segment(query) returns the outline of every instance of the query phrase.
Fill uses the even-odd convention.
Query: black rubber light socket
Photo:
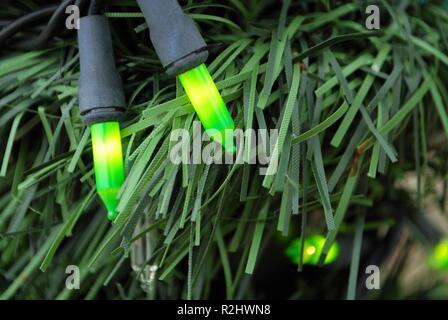
[[[136,0],[142,11],[149,28],[151,41],[160,60],[167,74],[172,75],[177,75],[193,68],[205,62],[208,56],[208,52],[206,49],[206,44],[193,20],[187,15],[183,11],[177,0]]]
[[[116,69],[110,32],[108,22],[106,17],[99,15],[91,15],[80,18],[78,34],[78,40],[80,60],[79,99],[80,112],[84,123],[88,125],[100,122],[115,121],[123,120],[126,109],[126,102],[121,79]]]

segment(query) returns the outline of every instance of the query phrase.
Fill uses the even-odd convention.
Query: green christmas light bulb
[[[325,242],[325,238],[320,235],[313,235],[306,238],[304,244],[303,260],[303,264],[308,265],[317,265],[319,260],[320,255]],[[298,264],[301,253],[301,239],[296,239],[289,245],[286,251],[286,255],[290,258],[292,262]],[[331,247],[326,257],[324,264],[330,264],[336,260],[339,254],[339,246],[337,242],[334,242]]]
[[[445,271],[448,270],[448,239],[444,239],[439,242],[434,248],[432,253],[429,258],[429,263],[432,268]]]
[[[235,147],[233,139],[234,122],[205,64],[202,64],[194,68],[178,75],[179,79],[187,94],[201,122],[211,139],[221,144],[228,153],[235,153]]]
[[[116,209],[118,202],[117,196],[125,178],[124,171],[119,123],[114,121],[112,122],[101,122],[90,125],[92,142],[94,165],[95,176],[97,192],[105,205],[108,212],[108,219],[112,221],[115,219],[117,214]]]

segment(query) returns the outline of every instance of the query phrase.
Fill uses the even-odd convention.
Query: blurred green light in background
[[[236,150],[233,139],[234,122],[206,66],[202,64],[177,76],[181,83],[202,124],[206,130],[211,139],[221,144],[228,153],[234,154]]]
[[[304,265],[317,265],[319,260],[322,249],[325,242],[325,238],[320,235],[311,235],[305,239],[304,245],[303,262]],[[290,258],[292,262],[298,264],[301,253],[301,239],[295,239],[288,247],[286,251],[286,255]],[[331,247],[325,260],[324,264],[329,264],[335,261],[339,254],[339,246],[337,242],[334,242]]]
[[[105,205],[108,212],[108,217],[112,222],[117,216],[116,208],[118,203],[117,195],[125,179],[124,171],[120,130],[118,122],[102,122],[91,125],[91,131],[94,165],[95,177],[97,192]]]
[[[430,254],[429,262],[430,266],[435,269],[444,270],[448,270],[448,239],[443,239],[435,246],[431,255]]]

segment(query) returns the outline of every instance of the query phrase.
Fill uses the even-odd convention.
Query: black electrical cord
[[[52,15],[58,6],[50,6],[45,8],[44,8],[31,13],[21,17],[16,20],[8,25],[0,31],[0,46],[4,45],[5,42],[11,38],[17,33],[25,28],[39,23],[43,20]]]
[[[20,50],[28,50],[35,49],[40,47],[50,39],[61,29],[61,25],[65,22],[65,13],[66,7],[74,3],[74,0],[64,0],[58,7],[54,12],[44,30],[35,38],[27,40],[22,41],[11,45],[12,48]]]
[[[91,0],[90,3],[88,11],[88,15],[95,15],[100,13],[101,4],[101,0]]]
[[[0,28],[4,28],[8,26],[13,22],[14,22],[14,20],[8,19],[0,19]]]
[[[65,11],[68,6],[74,3],[80,10],[81,14],[85,5],[88,0],[65,0],[59,5],[55,5],[42,9],[19,18],[0,31],[0,46],[6,46],[13,49],[22,50],[29,50],[42,47],[45,43],[57,34],[62,28],[66,15]],[[8,44],[7,42],[19,32],[27,27],[38,24],[49,16],[51,16],[47,24],[42,31],[36,38],[19,41]],[[98,6],[97,4],[93,10],[97,10]],[[96,1],[91,1],[90,6]]]
[[[76,0],[75,5],[78,6],[78,7],[80,11],[80,16],[82,16],[82,14],[85,4],[90,0]]]

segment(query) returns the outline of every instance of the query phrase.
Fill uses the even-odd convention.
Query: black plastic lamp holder
[[[126,107],[126,102],[121,79],[116,69],[114,59],[112,43],[107,18],[100,15],[91,15],[80,18],[78,34],[78,40],[80,59],[79,100],[80,113],[84,123],[88,125],[99,122],[114,121],[119,121],[124,118]]]
[[[206,44],[194,22],[189,16],[184,13],[181,7],[176,0],[136,0],[142,11],[149,28],[151,41],[160,60],[167,74],[172,75],[177,75],[193,68],[205,62],[208,56],[208,52],[206,48]]]

